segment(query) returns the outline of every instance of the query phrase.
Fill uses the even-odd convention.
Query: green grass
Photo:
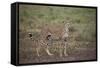
[[[91,8],[87,9],[89,8],[80,8],[64,7],[58,7],[46,6],[26,5],[20,5],[19,10],[20,8],[19,13],[20,18],[19,16],[20,26],[20,30],[23,30],[28,31],[29,29],[33,29],[33,30],[38,28],[41,27],[42,24],[55,24],[53,23],[61,24],[62,22],[63,21],[71,23],[71,26],[72,24],[74,28],[76,28],[80,30],[78,31],[82,31],[82,32],[80,33],[85,34],[89,31],[90,31],[89,36],[91,36],[91,32],[92,33],[94,32],[95,34],[95,26],[96,18],[95,20],[96,14],[96,10]],[[76,26],[73,25],[78,25]],[[83,31],[84,33],[82,33]],[[70,21],[72,22],[69,22]]]

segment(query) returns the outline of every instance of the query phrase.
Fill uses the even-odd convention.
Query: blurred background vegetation
[[[54,24],[54,25],[58,24],[62,24],[63,21],[68,22],[71,24],[72,28],[72,29],[76,29],[80,35],[80,39],[81,38],[84,40],[91,40],[91,41],[95,40],[96,34],[96,10],[92,8],[82,8],[66,7],[62,7],[52,6],[54,7],[50,6],[41,6],[37,5],[39,6],[35,5],[20,5],[19,10],[20,8],[19,13],[19,21],[20,26],[19,30],[23,32],[23,31],[26,32],[30,31],[34,32],[37,28],[37,31],[41,26],[42,25],[47,23],[48,24]]]

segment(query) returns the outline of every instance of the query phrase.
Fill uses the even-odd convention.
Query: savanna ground
[[[92,8],[83,8],[65,7],[44,6],[34,5],[20,5],[19,8],[19,63],[23,64],[26,63],[34,63],[49,62],[66,61],[70,61],[87,60],[95,60],[96,58],[96,9]],[[50,56],[49,57],[42,47],[40,51],[40,56],[37,56],[35,48],[35,44],[33,44],[32,40],[29,39],[28,34],[28,33],[32,33],[34,37],[34,39],[38,39],[39,35],[40,35],[39,32],[40,32],[42,28],[47,27],[46,25],[48,25],[49,29],[51,26],[52,31],[53,31],[59,28],[64,28],[60,26],[63,26],[63,21],[67,23],[67,22],[70,23],[69,34],[67,49],[68,56],[64,56],[60,57],[59,54],[59,48],[56,47],[60,45],[57,45],[57,44],[50,46],[50,52],[54,54],[55,55]],[[59,26],[60,27],[56,27],[57,26]],[[59,34],[60,30],[58,32]]]

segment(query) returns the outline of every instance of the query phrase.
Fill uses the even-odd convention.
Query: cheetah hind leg
[[[60,57],[64,56],[62,54],[62,48],[59,49]]]
[[[50,56],[54,55],[49,51],[48,47],[45,49],[48,55]]]
[[[36,48],[37,56],[40,56],[39,52],[40,48]]]

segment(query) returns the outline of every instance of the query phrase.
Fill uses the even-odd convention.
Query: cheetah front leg
[[[67,42],[65,42],[64,45],[64,55],[67,56],[69,55],[66,53],[67,46],[66,48]]]

